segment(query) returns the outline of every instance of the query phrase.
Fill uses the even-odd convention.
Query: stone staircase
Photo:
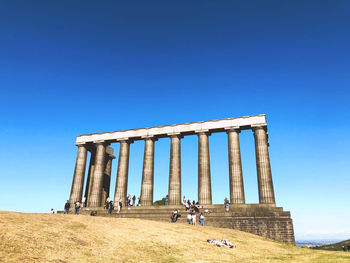
[[[293,226],[290,212],[284,211],[282,207],[275,207],[274,205],[262,204],[248,204],[232,205],[231,203],[229,212],[225,211],[224,205],[206,205],[199,210],[205,214],[205,225],[224,228],[231,228],[252,233],[279,241],[291,244],[295,244]],[[187,213],[182,205],[174,206],[168,206],[147,206],[123,207],[118,215],[115,209],[112,214],[108,214],[106,209],[100,208],[81,208],[81,214],[89,214],[93,211],[97,211],[97,216],[113,217],[120,218],[136,218],[150,220],[171,222],[170,216],[176,208],[181,216],[176,223],[187,223]],[[204,213],[204,209],[208,209],[211,213]],[[197,224],[199,219],[197,214]]]

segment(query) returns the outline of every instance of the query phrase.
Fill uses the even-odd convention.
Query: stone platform
[[[203,213],[206,208],[212,213],[205,213],[205,226],[212,226],[216,227],[236,229],[290,244],[295,244],[293,225],[289,211],[283,211],[283,208],[267,204],[231,204],[229,213],[225,211],[224,205],[207,205],[199,210]],[[170,216],[175,209],[178,209],[181,216],[177,223],[187,223],[187,213],[183,206],[167,206],[145,206],[127,207],[123,207],[121,213],[117,214],[115,209],[110,216],[106,210],[100,207],[96,208],[81,208],[81,214],[89,214],[93,211],[97,211],[97,216],[105,216],[123,218],[136,218],[150,220],[170,222]],[[197,222],[199,217],[197,214]]]

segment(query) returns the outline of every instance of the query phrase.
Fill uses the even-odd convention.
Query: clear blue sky
[[[135,1],[128,3],[117,1],[9,1],[0,2],[0,210],[31,212],[48,212],[50,208],[61,209],[69,196],[76,156],[75,135],[82,134],[266,113],[270,138],[270,155],[277,205],[291,211],[297,238],[350,238],[349,209],[350,189],[350,123],[349,119],[350,79],[350,1],[218,1]],[[226,134],[215,134],[210,137],[213,199],[218,204],[229,194]],[[197,200],[197,138],[192,136],[182,139],[182,168],[183,194]],[[245,188],[247,202],[258,203],[253,132],[245,131],[240,135]],[[155,176],[155,201],[168,193],[169,139],[161,139],[156,143]],[[140,141],[131,145],[129,185],[128,193],[139,194],[141,181],[143,150],[144,144]],[[111,190],[113,196],[117,166],[116,160],[113,165]],[[114,143],[115,155],[118,156],[119,146]]]

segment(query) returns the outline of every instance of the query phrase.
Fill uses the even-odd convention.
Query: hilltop
[[[350,262],[350,253],[333,251],[327,251],[304,249],[291,245],[284,244],[240,231],[220,228],[194,226],[136,219],[131,219],[67,215],[57,214],[29,214],[6,212],[0,212],[0,262],[7,262],[142,262],[309,262]],[[213,245],[206,242],[207,238],[220,239],[228,239],[238,247],[232,249]]]
[[[346,246],[350,245],[350,239],[348,240],[347,240],[331,244],[327,245],[312,247],[312,249],[321,250],[340,251],[344,251],[343,250],[342,246],[348,247]]]

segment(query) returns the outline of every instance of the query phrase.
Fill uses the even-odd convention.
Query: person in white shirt
[[[192,225],[196,225],[196,215],[194,212],[192,215],[192,219],[191,217],[192,221]]]
[[[191,224],[192,217],[190,212],[189,214],[188,212],[187,219],[188,224]]]
[[[79,214],[79,210],[81,206],[78,200],[75,204],[75,214],[78,215]]]

